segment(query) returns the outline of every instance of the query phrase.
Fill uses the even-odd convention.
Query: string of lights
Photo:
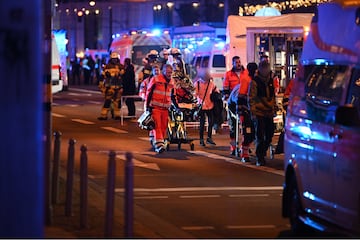
[[[288,0],[290,1],[278,2],[268,2],[267,4],[263,5],[258,4],[256,5],[250,5],[246,3],[245,2],[244,7],[239,7],[239,15],[242,16],[247,16],[254,15],[256,11],[257,11],[265,7],[269,7],[274,8],[280,11],[280,12],[286,10],[293,10],[297,8],[304,7],[308,7],[322,3],[331,1],[329,0]]]

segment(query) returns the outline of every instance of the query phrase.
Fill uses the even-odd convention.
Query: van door
[[[354,69],[351,79],[347,101],[347,103],[353,104],[357,111],[357,116],[350,116],[353,114],[344,114],[339,118],[351,118],[350,123],[337,124],[332,135],[336,139],[334,155],[335,153],[335,167],[336,171],[334,177],[335,178],[334,195],[337,197],[336,202],[337,208],[336,221],[339,226],[354,232],[360,233],[360,169],[360,121],[360,69]]]
[[[336,158],[335,149],[338,140],[333,135],[335,123],[335,113],[343,98],[343,94],[347,94],[344,87],[345,74],[347,66],[315,65],[309,65],[305,67],[305,75],[307,78],[305,89],[306,112],[310,120],[310,140],[312,147],[308,159],[308,168],[303,174],[307,176],[303,179],[305,200],[310,204],[311,213],[329,221],[335,223],[336,215],[336,209],[337,195],[334,191],[335,181],[334,177],[336,172],[335,163]]]

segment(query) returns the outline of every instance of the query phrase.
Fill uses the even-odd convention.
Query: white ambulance
[[[194,68],[196,72],[203,72],[208,71],[213,78],[213,80],[218,89],[221,90],[223,89],[223,81],[225,77],[226,71],[226,61],[224,53],[225,42],[221,40],[213,41],[204,39],[202,43],[198,44],[198,45],[194,52],[194,56],[191,62],[192,67]]]
[[[284,165],[285,174],[283,194],[282,211],[283,216],[289,218],[292,230],[297,233],[302,233],[306,225],[323,232],[329,233],[333,237],[345,236],[360,237],[360,89],[360,0],[340,1],[320,4],[312,20],[309,34],[304,44],[302,55],[290,97],[285,126]]]
[[[59,51],[54,35],[53,33],[52,35],[51,48],[51,78],[52,90],[52,94],[54,94],[63,90],[63,83],[61,71],[61,63]]]
[[[151,50],[155,50],[160,53],[163,49],[167,49],[171,47],[171,40],[170,33],[167,29],[162,31],[157,29],[152,31],[148,30],[131,31],[130,33],[119,34],[116,38],[114,38],[109,49],[110,52],[115,52],[119,54],[121,63],[124,63],[124,58],[130,58],[135,69],[136,83],[138,82],[138,76],[143,67],[143,60],[146,56]]]

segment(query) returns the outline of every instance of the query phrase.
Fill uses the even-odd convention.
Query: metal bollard
[[[124,208],[125,216],[124,223],[124,228],[125,238],[133,238],[133,160],[132,162],[133,157],[132,153],[128,152],[124,155],[126,156],[125,169],[125,195]]]
[[[62,135],[61,132],[57,131],[54,134],[55,140],[54,138],[54,143],[53,162],[52,181],[52,203],[54,204],[58,203],[59,183],[59,177],[60,157],[60,153],[61,135]]]
[[[113,224],[114,220],[114,205],[115,189],[116,167],[116,160],[115,162],[116,153],[113,151],[109,151],[108,169],[107,184],[106,201],[105,220],[105,224],[104,235],[107,239],[112,237]]]
[[[75,146],[76,140],[72,139],[70,139],[69,142],[68,155],[67,170],[66,189],[65,211],[65,216],[71,216],[72,212],[72,201],[73,181],[74,164]]]
[[[80,228],[84,228],[88,227],[88,166],[87,149],[86,145],[82,145],[81,147],[80,162]]]

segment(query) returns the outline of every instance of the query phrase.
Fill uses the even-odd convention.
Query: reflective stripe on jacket
[[[150,102],[146,105],[148,106],[158,108],[169,108],[171,105],[171,97],[174,86],[173,80],[171,79],[168,83],[165,78],[161,73],[161,75],[151,78],[150,82],[147,88],[147,101],[149,101]]]

